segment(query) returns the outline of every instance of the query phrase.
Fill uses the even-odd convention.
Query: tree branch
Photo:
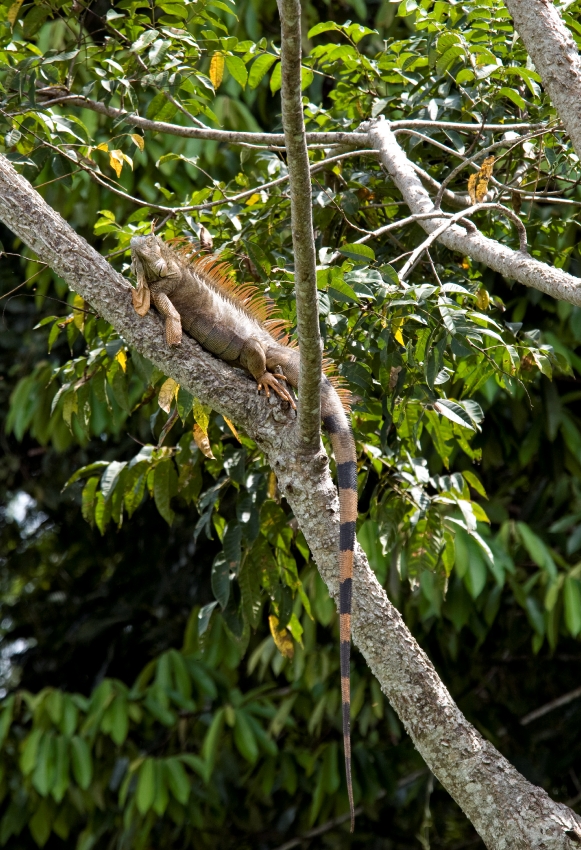
[[[61,95],[44,102],[42,106],[64,105],[75,106],[88,109],[116,120],[123,119],[126,123],[144,130],[189,138],[218,141],[231,144],[285,145],[285,135],[281,133],[261,133],[228,131],[209,128],[187,127],[148,119],[115,107],[109,106],[99,101],[94,101],[79,95]],[[366,133],[356,132],[312,132],[306,134],[307,143],[323,145],[366,145],[368,140]],[[39,90],[38,94],[46,94],[50,89]]]
[[[581,159],[581,61],[577,47],[573,38],[563,22],[555,5],[547,0],[504,0],[513,20],[516,28],[532,61],[571,140],[577,154]]]
[[[208,353],[186,335],[179,347],[167,347],[162,321],[153,311],[141,319],[136,316],[123,278],[62,220],[5,158],[0,155],[0,219],[93,306],[135,348],[202,401],[242,426],[264,451],[312,551],[314,559],[334,598],[338,598],[336,552],[339,518],[337,494],[329,474],[327,459],[322,448],[308,465],[297,455],[292,438],[292,413],[283,411],[275,398],[257,397],[253,381]],[[424,652],[420,649],[368,566],[360,546],[356,549],[352,625],[354,639],[432,772],[464,810],[490,849],[497,850],[573,850],[566,831],[581,831],[581,819],[564,805],[554,803],[543,790],[531,785],[464,719]]]
[[[442,232],[437,240],[447,247],[486,265],[504,276],[541,291],[553,297],[581,306],[581,279],[538,261],[523,252],[513,250],[477,232],[468,233],[457,224]],[[426,190],[416,175],[413,165],[399,145],[386,120],[364,123],[363,128],[368,129],[370,142],[380,153],[382,163],[389,173],[408,205],[412,214],[417,215],[434,211],[434,206]],[[421,225],[429,234],[444,222],[435,218],[420,220]]]
[[[303,112],[301,81],[301,0],[277,0],[281,22],[281,105],[289,174],[297,320],[297,330],[300,354],[298,422],[301,448],[316,451],[320,444],[322,355],[319,322],[315,248],[312,215],[312,190]]]

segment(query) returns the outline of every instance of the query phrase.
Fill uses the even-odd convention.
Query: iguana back
[[[133,268],[137,278],[137,287],[133,292],[133,301],[137,314],[146,315],[152,301],[166,321],[166,338],[169,346],[181,343],[182,328],[209,351],[224,360],[245,368],[268,395],[271,389],[295,409],[294,398],[282,381],[298,389],[299,367],[299,351],[289,343],[284,321],[272,317],[269,305],[253,286],[236,286],[228,274],[229,267],[212,256],[190,257],[187,251],[180,253],[154,235],[131,239]],[[349,420],[343,405],[342,392],[323,374],[321,389],[321,409],[323,422],[329,434],[336,461],[340,508],[339,562],[340,590],[340,653],[343,726],[347,786],[351,817],[351,832],[354,827],[354,807],[351,771],[350,716],[350,630],[353,558],[357,512],[357,476],[355,446]]]

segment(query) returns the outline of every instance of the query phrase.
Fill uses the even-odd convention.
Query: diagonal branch
[[[507,278],[512,279],[559,299],[581,306],[581,279],[539,261],[521,251],[516,251],[477,232],[468,232],[457,224],[444,229],[437,240],[450,249],[484,264]],[[382,163],[396,184],[413,215],[419,215],[435,211],[432,200],[416,174],[413,165],[398,143],[387,120],[366,123],[360,129],[368,129],[370,142],[380,153]],[[419,220],[425,231],[430,233],[442,224],[443,220],[436,217]]]
[[[301,447],[315,452],[320,446],[321,401],[320,396],[322,360],[316,273],[316,258],[312,214],[312,191],[303,112],[301,81],[301,0],[277,0],[281,22],[281,93],[282,115],[286,146],[291,202],[291,217],[294,260],[297,325],[300,355],[298,424]]]
[[[153,312],[138,320],[122,277],[66,224],[4,157],[0,155],[0,219],[93,306],[136,349],[201,400],[245,428],[267,456],[333,597],[338,598],[336,551],[339,517],[338,500],[323,450],[306,464],[295,451],[289,413],[283,412],[276,400],[256,396],[255,383],[202,350],[198,344],[185,336],[181,346],[170,349],[165,342],[162,321]],[[431,771],[455,798],[491,850],[540,850],[572,850],[568,833],[581,836],[581,818],[565,806],[552,802],[544,790],[534,787],[467,722],[451,698],[425,653],[421,650],[370,569],[360,547],[356,552],[352,622],[354,639]]]

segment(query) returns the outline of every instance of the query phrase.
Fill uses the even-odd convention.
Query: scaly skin
[[[142,317],[149,311],[151,301],[165,319],[166,339],[169,345],[180,345],[183,329],[206,349],[225,361],[242,366],[255,378],[259,391],[263,389],[268,397],[270,389],[295,409],[294,398],[282,381],[297,389],[299,373],[299,352],[279,342],[280,328],[271,321],[278,335],[268,329],[269,321],[260,317],[260,309],[251,303],[243,290],[232,290],[224,274],[224,267],[211,258],[201,257],[190,262],[154,235],[131,239],[132,260],[138,286],[133,292],[133,302],[136,312]],[[351,832],[354,827],[354,806],[351,769],[350,715],[350,643],[353,558],[357,512],[357,475],[355,446],[349,421],[338,394],[327,377],[322,375],[321,406],[323,422],[330,436],[337,467],[340,511],[339,562],[340,584],[340,654],[343,727],[347,785],[351,817]]]

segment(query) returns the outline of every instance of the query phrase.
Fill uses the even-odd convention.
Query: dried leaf
[[[400,366],[396,366],[390,368],[389,389],[391,391],[393,391],[397,385],[399,374],[403,368]]]
[[[279,628],[279,621],[277,617],[273,615],[269,615],[269,624],[271,633],[275,644],[280,653],[287,658],[292,659],[294,654],[294,647],[292,639],[287,629],[285,628]]]
[[[211,459],[215,459],[210,444],[207,434],[198,423],[196,423],[193,430],[193,434],[196,444],[202,453],[207,457]]]
[[[472,203],[481,203],[485,198],[488,188],[488,182],[492,176],[494,163],[495,159],[494,156],[489,156],[484,160],[480,169],[477,173],[470,176],[468,182],[468,193]]]
[[[520,214],[522,206],[522,200],[521,196],[519,192],[514,192],[514,190],[511,194],[511,198],[512,206],[516,214]]]
[[[200,228],[199,237],[200,245],[203,250],[208,251],[212,251],[213,247],[213,239],[209,231],[202,225]]]
[[[169,414],[172,401],[179,389],[179,384],[171,378],[169,378],[163,383],[158,396],[158,403],[160,408]]]
[[[239,442],[241,442],[237,431],[234,425],[229,419],[224,416],[224,420],[238,441]]]
[[[225,62],[224,54],[217,52],[213,54],[210,64],[209,73],[210,79],[215,89],[219,87],[222,81],[224,72]]]
[[[116,150],[110,151],[110,165],[115,172],[118,178],[120,177],[123,165],[123,160],[119,155],[120,151]]]
[[[277,495],[277,481],[275,473],[271,471],[268,478],[267,493],[268,498],[272,499],[276,499]]]
[[[16,0],[10,7],[7,14],[7,20],[13,27],[14,25],[23,2],[23,0]]]
[[[144,139],[141,135],[134,133],[136,134],[130,134],[133,142],[138,147],[140,151],[144,151],[145,143]]]

